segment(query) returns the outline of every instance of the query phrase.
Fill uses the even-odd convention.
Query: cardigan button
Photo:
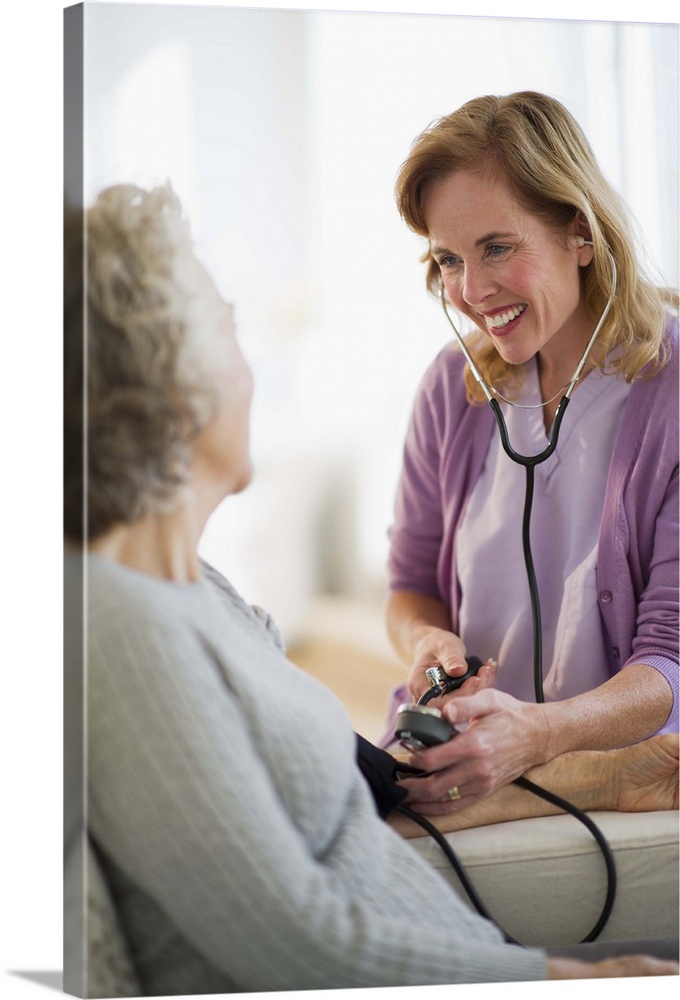
[[[614,659],[618,660],[620,657],[620,652],[618,648],[613,646],[612,650],[612,654],[614,658]]]
[[[601,591],[600,594],[600,599],[602,603],[610,603],[612,600],[612,593],[608,591]]]

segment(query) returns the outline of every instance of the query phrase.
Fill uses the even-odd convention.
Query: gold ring
[[[461,794],[457,786],[453,786],[446,794],[446,797],[450,800],[455,801],[461,799]]]

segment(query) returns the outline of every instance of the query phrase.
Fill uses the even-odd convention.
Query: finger
[[[463,798],[467,799],[484,797],[489,794],[490,789],[486,779],[476,777],[459,770],[455,772],[444,772],[444,776],[437,775],[436,780],[429,786],[426,794],[420,791],[420,800],[435,803],[443,803],[447,804],[452,801],[458,801]],[[419,792],[416,787],[415,793]]]
[[[482,796],[472,794],[468,795],[462,795],[457,799],[449,799],[430,801],[410,801],[407,806],[414,811],[424,816],[435,817],[441,817],[455,814],[468,808],[481,800]]]
[[[490,685],[486,684],[484,676],[480,676],[481,670],[480,674],[472,676],[462,683],[460,687],[446,694],[444,698],[456,698],[470,696],[477,693]]]
[[[426,667],[414,666],[411,671],[407,680],[407,689],[412,698],[417,701],[420,697],[430,686],[424,672]]]
[[[439,769],[430,768],[425,776],[414,778],[403,778],[399,783],[413,801],[429,801],[446,800],[452,788],[457,788],[462,794],[473,795],[481,795],[488,794],[488,776],[475,773],[474,763],[466,759],[451,766],[445,766],[444,762],[440,763]],[[431,756],[433,751],[425,751],[421,756]],[[419,761],[418,766],[423,766]]]
[[[496,661],[491,658],[485,662],[473,676],[483,680],[484,684],[478,686],[493,686],[497,667]],[[469,670],[469,664],[465,660],[461,663],[456,657],[452,656],[445,667],[447,673],[451,676],[455,677],[465,673]],[[471,694],[473,689],[470,688]],[[477,690],[476,686],[473,690]]]
[[[455,788],[459,791],[466,788],[466,780],[453,769],[423,778],[405,779],[399,782],[399,786],[407,792],[407,802],[423,802],[452,801],[449,791]],[[471,794],[475,790],[470,786],[468,790]]]
[[[423,695],[431,690],[432,686],[427,678],[422,676],[414,680],[408,687],[409,693],[413,699],[414,703],[417,703]],[[436,699],[432,699],[427,703],[432,707],[438,707],[440,710],[442,706],[442,697]]]
[[[443,654],[437,659],[429,658],[426,662],[415,664],[411,671],[407,680],[407,689],[416,702],[424,693],[430,689],[431,683],[424,673],[429,667],[442,666],[449,676],[459,676],[467,672],[468,666],[465,660],[458,657],[454,654]]]
[[[489,713],[494,710],[496,703],[494,699],[496,689],[485,687],[474,694],[447,700],[442,712],[452,724],[469,721]]]
[[[497,664],[495,660],[489,658],[479,669],[476,674],[463,683],[456,693],[460,692],[466,695],[471,695],[476,693],[484,688],[493,687],[495,682]]]
[[[497,668],[497,662],[490,658],[480,669],[476,675],[480,679],[482,687],[492,687],[495,683]]]
[[[440,664],[449,676],[460,676],[468,671],[468,665],[466,661],[464,653],[450,652],[444,652],[440,657]]]
[[[483,679],[478,676],[473,676],[467,680],[456,690],[450,693],[452,696],[456,697],[472,695],[476,693],[484,687]]]

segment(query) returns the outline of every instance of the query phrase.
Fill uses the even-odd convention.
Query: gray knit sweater
[[[355,760],[355,734],[341,705],[328,690],[287,661],[274,628],[243,601],[217,572],[205,565],[199,583],[178,584],[153,578],[91,556],[87,562],[89,663],[87,671],[89,830],[109,882],[145,994],[158,995],[543,979],[547,971],[544,952],[505,944],[495,928],[469,910],[438,875],[378,815]]]

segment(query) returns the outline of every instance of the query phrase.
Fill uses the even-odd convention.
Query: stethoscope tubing
[[[507,425],[498,402],[494,397],[488,401],[496,419],[503,448],[512,461],[524,467],[526,476],[524,505],[522,523],[522,544],[532,612],[532,628],[534,656],[533,661],[534,695],[537,703],[544,703],[543,675],[542,627],[540,600],[530,540],[530,530],[535,478],[534,471],[536,466],[546,461],[554,452],[558,442],[560,426],[571,397],[565,394],[558,405],[552,425],[548,446],[539,454],[532,456],[521,455],[513,449],[509,439]]]
[[[503,449],[512,461],[525,468],[526,474],[525,500],[522,523],[522,543],[531,603],[534,658],[533,670],[535,699],[539,703],[544,703],[542,655],[542,630],[540,600],[530,541],[530,526],[534,489],[534,470],[554,453],[558,443],[561,424],[574,388],[579,379],[611,307],[617,287],[617,268],[612,254],[608,251],[612,272],[612,286],[610,295],[571,380],[566,388],[555,412],[547,447],[534,456],[522,455],[512,447],[505,418],[498,400],[484,379],[448,311],[443,283],[440,280],[440,303],[473,376],[483,391],[495,417]]]
[[[530,542],[530,528],[535,479],[535,467],[548,460],[557,447],[561,425],[572,393],[609,311],[616,291],[617,279],[616,265],[610,252],[612,272],[612,290],[606,305],[574,374],[559,403],[554,416],[547,447],[534,456],[521,455],[512,447],[506,422],[499,403],[479,371],[462,337],[450,317],[446,304],[443,285],[439,289],[443,309],[475,379],[482,388],[496,420],[503,449],[512,461],[525,468],[526,479],[524,507],[522,521],[522,542],[531,603],[534,659],[534,687],[536,703],[543,703],[542,632],[540,601]],[[613,854],[600,830],[586,814],[581,813],[571,804],[520,776],[515,783],[565,810],[583,822],[594,836],[603,854],[607,870],[607,893],[604,906],[598,921],[582,942],[591,942],[598,938],[610,917],[616,896],[617,876]],[[493,920],[475,891],[459,861],[445,839],[425,818],[400,805],[396,807],[419,823],[437,840],[454,867],[475,909],[484,917]],[[506,941],[516,943],[513,939],[503,931]]]

